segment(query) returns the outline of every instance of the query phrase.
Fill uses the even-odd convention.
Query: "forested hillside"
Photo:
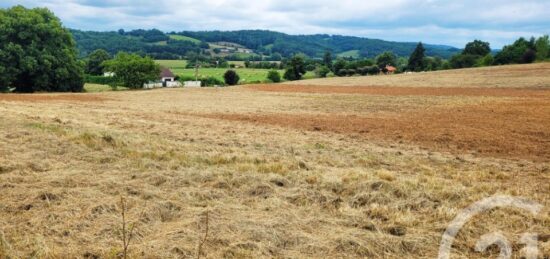
[[[184,56],[189,52],[204,53],[213,46],[205,43],[229,42],[239,44],[258,54],[269,56],[278,53],[284,57],[289,57],[297,53],[303,53],[310,57],[322,57],[325,52],[329,51],[336,55],[348,57],[352,56],[356,58],[374,57],[385,51],[391,51],[399,56],[408,56],[414,49],[417,43],[403,43],[347,36],[317,35],[290,35],[277,32],[258,30],[228,31],[211,31],[195,32],[187,31],[167,34],[157,30],[138,30],[127,32],[122,31],[116,32],[95,32],[72,30],[82,57],[97,49],[104,49],[113,54],[119,51],[142,52],[160,59],[174,59]],[[438,56],[444,58],[448,58],[460,51],[456,48],[447,46],[425,44],[426,54],[430,56]]]
[[[148,31],[138,30],[126,33],[122,31],[118,32],[95,32],[89,31],[71,30],[73,36],[77,43],[78,49],[81,56],[86,56],[95,50],[100,49],[104,49],[113,55],[120,51],[144,53],[159,59],[177,59],[189,52],[194,52],[199,53],[201,50],[200,44],[189,41],[177,40],[170,38],[162,32],[155,30]]]
[[[311,57],[322,57],[325,51],[330,51],[336,54],[353,50],[358,51],[360,57],[375,57],[385,51],[391,51],[399,56],[408,56],[414,49],[417,43],[412,43],[394,42],[356,37],[346,36],[320,34],[316,35],[290,35],[271,31],[253,30],[244,30],[242,31],[212,31],[192,32],[188,31],[177,33],[182,35],[209,42],[226,41],[237,43],[266,54],[273,53],[279,53],[286,57],[296,53],[303,53]],[[460,50],[451,46],[432,45],[426,44],[427,55],[432,56],[439,56],[443,58],[448,58]]]

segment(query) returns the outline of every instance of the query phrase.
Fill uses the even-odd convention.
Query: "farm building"
[[[176,77],[170,69],[163,67],[161,70],[159,77],[159,81],[151,82],[144,85],[144,88],[149,88],[147,89],[156,88],[167,87],[171,88],[176,87],[181,87],[182,85],[180,82],[176,81]]]
[[[385,73],[388,74],[394,74],[397,70],[397,68],[389,65],[388,64],[385,68],[387,72]]]
[[[161,68],[161,72],[160,77],[162,82],[164,83],[171,82],[175,82],[175,76],[170,69],[166,68],[162,67],[164,68]]]

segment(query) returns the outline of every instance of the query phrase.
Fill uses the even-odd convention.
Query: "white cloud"
[[[287,1],[265,0],[260,1],[240,0],[101,0],[68,0],[18,1],[8,0],[0,2],[0,7],[22,4],[29,7],[40,6],[48,7],[58,15],[67,27],[95,30],[106,30],[146,28],[158,28],[166,31],[203,30],[268,29],[295,34],[323,33],[352,35],[403,41],[418,41],[459,46],[475,38],[490,41],[494,47],[499,47],[521,36],[536,36],[549,33],[550,17],[546,12],[550,7],[550,0],[465,0],[461,1],[439,0],[401,0],[379,1],[349,0],[301,0]]]

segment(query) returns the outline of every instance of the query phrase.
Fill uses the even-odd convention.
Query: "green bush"
[[[240,79],[239,75],[233,70],[227,70],[225,74],[224,75],[224,79],[226,84],[229,85],[237,85]]]
[[[315,71],[315,75],[316,73],[317,77],[323,78],[327,77],[327,75],[331,72],[329,68],[326,66],[319,66]]]
[[[215,77],[205,77],[207,78],[202,78],[198,79],[201,81],[201,86],[204,87],[219,86],[224,86],[225,84],[224,82]],[[194,78],[193,80],[190,81],[194,81]]]
[[[272,82],[277,83],[281,82],[281,76],[279,72],[275,70],[271,70],[268,72],[267,79],[268,79]]]

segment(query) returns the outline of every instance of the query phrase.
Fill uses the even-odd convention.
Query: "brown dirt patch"
[[[0,94],[0,101],[5,101],[28,102],[50,102],[63,101],[86,102],[100,102],[104,101],[109,100],[108,98],[92,94]]]
[[[404,96],[482,96],[505,97],[535,97],[550,96],[550,91],[547,89],[531,89],[509,88],[504,89],[492,88],[474,88],[452,87],[397,87],[375,86],[327,86],[305,85],[288,85],[278,84],[276,85],[254,85],[247,87],[250,89],[269,92],[309,93],[322,94],[354,94],[377,95]]]
[[[481,106],[464,106],[438,110],[434,109],[407,112],[399,115],[383,117],[364,117],[352,115],[324,115],[256,114],[208,114],[199,116],[219,119],[275,125],[314,131],[325,131],[346,134],[359,134],[366,137],[391,141],[416,144],[426,148],[433,148],[440,151],[463,152],[476,152],[483,156],[510,158],[521,158],[539,161],[550,161],[550,99],[522,99],[508,102],[504,102]]]

